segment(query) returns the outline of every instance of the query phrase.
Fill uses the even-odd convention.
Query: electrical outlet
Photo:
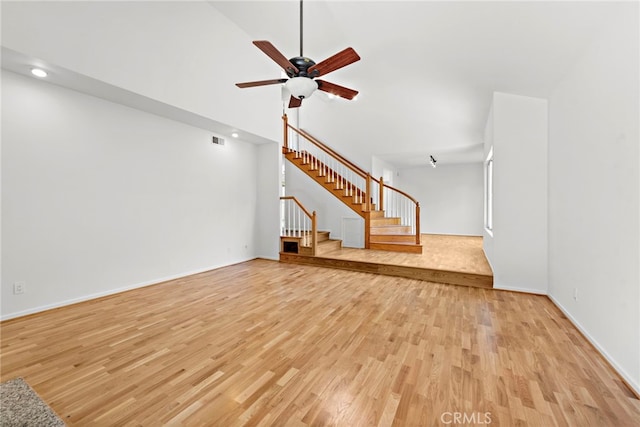
[[[578,288],[574,288],[574,292],[573,297],[576,302],[578,299]]]
[[[19,281],[21,282],[14,282],[14,284],[13,293],[17,295],[20,294],[24,294],[26,286],[25,287],[25,282]]]

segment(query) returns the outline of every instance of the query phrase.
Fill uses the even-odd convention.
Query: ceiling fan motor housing
[[[308,75],[307,70],[311,67],[316,64],[312,59],[306,57],[298,56],[288,60],[300,71],[297,75],[290,69],[286,71],[287,74],[290,78],[295,77],[307,77],[312,78],[317,76],[317,72],[316,75]]]

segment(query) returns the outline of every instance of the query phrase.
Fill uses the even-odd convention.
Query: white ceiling
[[[331,99],[319,90],[289,116],[299,115],[300,126],[368,170],[372,155],[402,168],[428,165],[428,155],[435,155],[439,164],[481,161],[484,129],[493,91],[547,98],[557,83],[579,58],[582,51],[622,14],[628,12],[630,2],[556,1],[544,2],[486,1],[368,1],[304,0],[304,54],[318,62],[351,45],[363,59],[322,78],[360,91],[357,101]],[[233,83],[281,77],[281,69],[249,41],[268,39],[288,58],[299,55],[299,1],[213,1],[203,2],[17,2],[3,2],[3,68],[28,73],[26,65],[36,60],[4,48],[8,33],[12,46],[29,48],[22,53],[61,59],[75,71],[59,69],[68,79],[53,82],[204,127],[223,134],[236,130],[210,108],[213,99],[225,99],[220,108],[248,107],[238,114],[271,123],[275,114],[260,106],[277,106],[282,93],[279,85],[239,89]],[[85,70],[109,77],[110,84],[78,74]],[[122,88],[144,88],[146,97],[116,88],[120,81],[128,84]],[[247,133],[246,141],[261,143],[271,136]],[[42,25],[55,28],[55,35],[40,29]],[[101,64],[118,64],[106,71],[100,71]],[[216,22],[222,13],[230,22]],[[182,110],[183,104],[200,115]],[[212,12],[213,21],[203,10]],[[226,34],[224,39],[213,35]],[[160,64],[160,71],[151,68]]]
[[[45,81],[113,102],[177,121],[210,131],[220,138],[228,137],[239,130],[229,125],[154,99],[142,95],[105,82],[44,61],[7,48],[2,46],[1,50],[2,68],[20,74],[33,78],[30,71],[32,66],[37,66],[47,70],[51,75]],[[265,138],[243,130],[242,139],[247,142],[255,144],[260,144],[272,142]]]
[[[346,154],[366,153],[390,162],[399,168],[427,165],[429,153],[437,157],[439,164],[482,160],[483,133],[493,92],[497,91],[537,97],[548,97],[556,84],[576,61],[581,53],[621,10],[620,4],[612,2],[507,2],[359,1],[308,1],[304,2],[304,54],[318,62],[348,46],[354,47],[362,60],[322,78],[360,91],[357,101],[329,100],[323,92],[317,92],[304,102],[300,112],[300,126]],[[255,40],[268,39],[288,58],[299,55],[299,1],[212,1],[208,2]],[[252,67],[272,61],[256,48],[254,56],[238,58],[237,82],[277,78],[281,76],[279,67],[273,62],[273,73],[269,75],[253,71]],[[254,91],[255,96],[280,96],[279,87],[260,87],[241,90]]]

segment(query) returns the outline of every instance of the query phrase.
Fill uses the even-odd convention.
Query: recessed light
[[[47,77],[48,73],[45,71],[39,68],[33,68],[32,67],[31,72],[34,76],[42,78]]]
[[[230,135],[234,138],[238,138],[239,134],[235,132]]]

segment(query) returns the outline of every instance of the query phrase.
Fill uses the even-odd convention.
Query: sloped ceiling
[[[350,45],[360,54],[362,60],[322,78],[361,91],[356,102],[330,98],[318,90],[300,109],[287,111],[300,126],[368,169],[373,155],[400,168],[428,165],[428,155],[435,155],[439,164],[481,161],[483,132],[493,91],[546,98],[588,45],[621,14],[626,13],[630,2],[564,2],[356,1],[306,0],[304,4],[304,53],[318,62]],[[281,69],[252,44],[251,40],[269,39],[287,58],[299,55],[299,4],[298,0],[274,1],[233,1],[141,2],[55,2],[2,2],[2,45],[26,57],[31,55],[105,83],[174,107],[231,127],[252,132],[254,139],[278,140],[280,129],[279,118],[283,108],[280,86],[239,89],[233,83],[281,77]],[[3,68],[10,68],[5,54]]]
[[[366,166],[371,154],[400,168],[427,165],[429,153],[437,156],[439,163],[481,161],[483,133],[493,91],[546,98],[589,43],[625,8],[623,4],[612,2],[514,2],[352,1],[305,1],[304,6],[304,54],[318,62],[348,46],[352,47],[362,56],[360,61],[322,78],[361,91],[356,101],[332,100],[319,91],[303,103],[299,113],[300,126]],[[210,1],[212,5],[255,40],[268,39],[288,58],[299,54],[299,1]],[[238,58],[237,82],[280,77],[279,68],[274,62],[270,76],[255,72],[252,66],[271,62],[267,56],[257,49],[251,57]],[[248,88],[257,96],[280,96],[279,87]]]

